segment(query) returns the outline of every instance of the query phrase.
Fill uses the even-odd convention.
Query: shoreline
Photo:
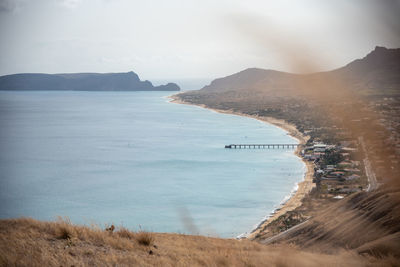
[[[263,228],[287,212],[291,211],[302,205],[302,199],[316,186],[312,183],[314,172],[314,167],[312,163],[304,159],[300,154],[301,150],[299,146],[294,153],[298,157],[302,160],[306,167],[303,179],[297,183],[297,189],[290,192],[288,199],[283,199],[277,208],[276,208],[263,219],[250,233],[245,233],[238,236],[238,238],[244,238],[253,239],[257,234],[261,232]],[[185,102],[178,98],[175,93],[175,95],[166,96],[171,103],[182,104],[196,106],[211,110],[219,113],[242,116],[247,117],[271,124],[284,130],[292,137],[298,140],[300,145],[305,145],[310,136],[305,136],[300,132],[297,129],[294,125],[282,120],[269,117],[264,117],[254,116],[235,111],[210,108],[203,104],[196,104]]]

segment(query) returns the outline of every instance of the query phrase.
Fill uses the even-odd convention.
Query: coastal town
[[[305,160],[312,162],[314,166],[313,182],[317,185],[303,200],[303,205],[296,210],[288,212],[277,219],[269,223],[256,238],[266,238],[290,228],[308,219],[327,203],[341,199],[352,193],[375,190],[385,179],[390,179],[390,175],[394,176],[398,170],[398,166],[400,155],[400,140],[399,136],[400,118],[399,98],[390,97],[390,98],[372,98],[366,107],[376,115],[375,120],[371,118],[365,118],[354,119],[353,123],[366,123],[371,128],[376,127],[375,134],[365,132],[361,137],[356,138],[350,132],[335,126],[315,127],[303,131],[312,136],[300,153]],[[337,140],[333,143],[323,143],[316,133],[336,133],[329,138]],[[358,127],[358,130],[366,128]],[[382,178],[377,181],[377,177]]]
[[[303,146],[299,147],[298,155],[310,166],[312,174],[312,186],[301,196],[301,205],[293,205],[289,210],[286,203],[280,207],[248,237],[251,239],[264,240],[310,219],[330,204],[338,201],[357,192],[367,192],[375,190],[382,184],[396,178],[399,172],[400,152],[400,98],[395,95],[368,95],[346,99],[340,98],[335,101],[322,97],[288,97],[267,96],[262,92],[258,91],[254,92],[238,91],[221,92],[209,90],[204,92],[196,91],[177,95],[180,102],[202,106],[226,113],[230,113],[247,116],[276,124],[271,119],[284,121],[295,128],[304,139]]]
[[[342,118],[333,115],[329,117],[329,124],[319,125],[315,122],[325,121],[316,117],[324,113],[313,114],[314,117],[306,122],[301,120],[291,120],[298,123],[298,129],[302,129],[302,133],[310,137],[300,152],[301,157],[312,164],[314,170],[313,177],[314,188],[302,201],[302,205],[294,210],[289,211],[275,219],[267,221],[253,238],[258,239],[265,239],[291,228],[307,220],[316,214],[322,208],[328,204],[344,198],[349,195],[358,192],[376,190],[385,180],[393,179],[398,171],[400,155],[400,140],[399,136],[400,122],[400,99],[395,97],[372,97],[363,108],[363,113],[354,113],[364,115],[350,119],[354,127],[339,127]],[[348,109],[347,103],[340,103],[331,108],[337,109]],[[285,106],[287,114],[293,114],[296,112],[289,106]],[[330,114],[335,114],[333,110],[329,110]],[[369,117],[364,114],[374,114]]]

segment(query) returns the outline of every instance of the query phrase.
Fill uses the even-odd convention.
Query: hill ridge
[[[123,73],[63,73],[57,74],[35,73],[23,73],[0,76],[0,90],[15,91],[35,91],[39,90],[44,91],[58,91],[62,90],[79,91],[179,91],[180,87],[174,83],[169,83],[165,85],[155,86],[148,80],[142,81],[134,71]]]

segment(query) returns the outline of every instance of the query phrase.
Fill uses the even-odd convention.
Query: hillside
[[[394,266],[399,263],[394,257],[379,258],[362,256],[352,251],[341,250],[333,255],[319,252],[303,251],[291,245],[267,246],[246,240],[222,239],[198,236],[141,232],[132,232],[124,228],[118,228],[113,231],[103,229],[96,227],[76,226],[65,220],[60,220],[56,222],[42,222],[31,219],[21,219],[0,220],[0,266],[7,266],[166,266],[297,266],[301,267],[340,266]]]
[[[363,58],[354,61],[343,67],[326,74],[332,75],[336,79],[341,79],[345,84],[349,84],[353,90],[358,91],[366,95],[370,94],[375,95],[396,95],[400,94],[400,49],[389,49],[382,47],[376,47],[373,51]]]
[[[173,83],[169,83],[165,85],[157,86],[153,86],[150,81],[141,81],[136,73],[132,72],[125,73],[108,73],[104,74],[94,73],[58,74],[17,74],[2,76],[0,78],[0,90],[10,90],[14,91],[19,90],[31,91],[40,90],[47,90],[56,91],[60,90],[81,91],[178,91],[180,90],[179,86]]]
[[[268,70],[256,68],[250,68],[229,76],[222,78],[215,79],[211,84],[196,92],[187,92],[187,95],[194,94],[198,94],[230,92],[241,92],[268,93],[272,96],[289,96],[304,95],[308,91],[312,94],[319,90],[329,90],[331,87],[326,84],[327,81],[334,81],[342,86],[347,90],[354,91],[363,95],[395,95],[400,94],[400,49],[389,49],[382,47],[377,47],[362,59],[357,59],[343,67],[332,71],[307,74],[294,74],[272,70]],[[310,85],[314,88],[307,89]]]
[[[356,251],[361,254],[365,253],[377,256],[383,256],[392,255],[400,258],[400,188],[381,188],[380,190],[369,192],[364,192],[352,195],[347,198],[325,208],[318,215],[285,234],[283,234],[267,239],[263,239],[261,235],[256,239],[263,243],[290,243],[295,244],[305,249],[315,249],[319,251],[331,252],[340,248],[347,248]]]
[[[255,266],[399,266],[400,262],[400,213],[400,189],[385,188],[375,192],[355,194],[327,207],[317,216],[304,223],[292,231],[267,239],[258,236],[257,241],[213,238],[209,237],[178,234],[152,233],[143,231],[133,232],[123,227],[117,227],[83,226],[73,225],[69,220],[60,218],[55,222],[43,222],[28,218],[0,220],[0,266],[7,266],[94,266]]]

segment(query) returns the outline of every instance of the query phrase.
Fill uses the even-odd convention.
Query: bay
[[[304,165],[291,149],[224,149],[225,144],[238,143],[298,143],[282,129],[250,118],[218,113],[199,107],[169,103],[167,97],[171,92],[44,92],[0,92],[0,219],[27,216],[42,220],[53,220],[58,216],[68,216],[73,223],[86,224],[96,223],[102,226],[106,224],[122,225],[133,230],[142,229],[160,232],[190,233],[226,237],[234,237],[249,231],[280,203],[304,176]]]

